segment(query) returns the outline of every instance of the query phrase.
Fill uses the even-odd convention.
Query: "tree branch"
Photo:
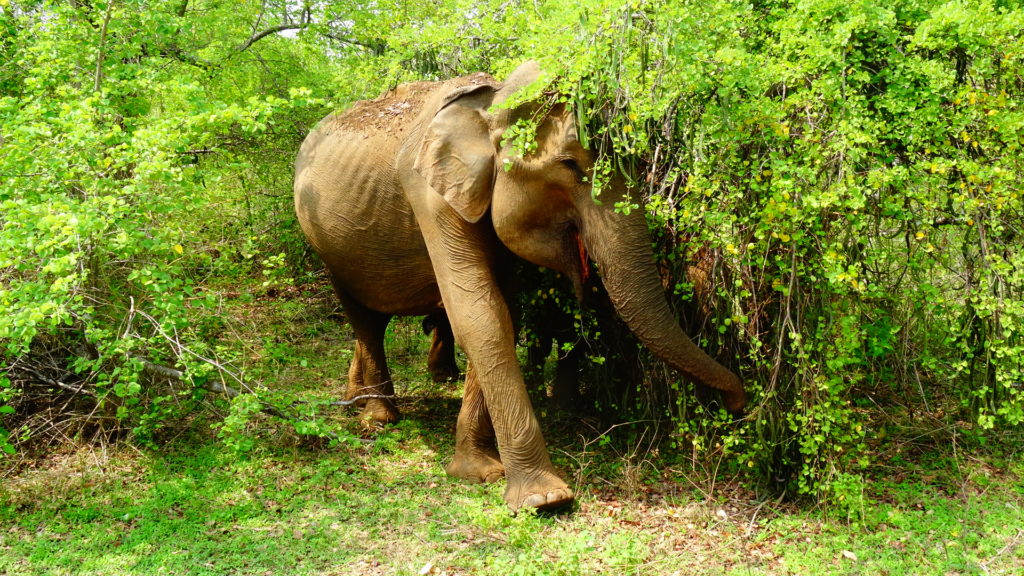
[[[142,357],[134,356],[132,358],[141,362],[145,370],[153,374],[180,381],[185,380],[184,373],[176,369],[161,365],[156,364]],[[225,394],[228,398],[234,398],[242,394],[237,390],[220,382],[213,381],[203,383],[202,388],[212,392]]]
[[[153,374],[179,381],[184,381],[184,373],[174,368],[156,364],[144,358],[137,356],[131,356],[142,363],[145,370]],[[203,382],[202,388],[209,391],[225,394],[229,398],[234,398],[243,394],[237,390],[220,382]],[[350,406],[365,400],[376,399],[392,399],[392,395],[367,394],[354,397],[350,399],[331,402],[329,406]],[[292,422],[298,421],[299,419],[266,402],[261,402],[261,412]],[[304,404],[306,402],[295,402],[292,406]],[[334,434],[329,434],[330,438],[335,438]]]
[[[112,6],[113,2],[108,1],[100,33],[100,38],[98,52],[96,59],[96,64],[94,82],[94,92],[99,92],[101,85],[103,75],[102,70],[103,61],[105,57],[105,47],[109,22],[111,17]]]
[[[91,396],[95,396],[94,392],[84,389],[85,384],[84,380],[77,388],[71,385],[49,377],[43,374],[29,366],[21,362],[17,362],[12,367],[28,373],[35,377],[40,381],[51,386],[55,386],[75,394],[82,393]]]
[[[186,64],[208,71],[215,69],[217,65],[208,61],[200,59],[192,55],[185,53],[181,48],[176,45],[171,45],[166,47],[161,48],[158,53],[160,56],[172,58]],[[147,50],[143,46],[143,53],[147,55]]]
[[[265,37],[289,30],[301,30],[309,27],[312,23],[308,21],[297,24],[284,24],[272,27],[255,34],[251,37],[243,44],[237,48],[237,52],[242,52],[248,49],[254,44]]]
[[[326,33],[322,33],[323,36],[342,43],[361,47],[376,52],[380,50],[380,46],[377,46],[350,38],[342,37],[334,34]]]

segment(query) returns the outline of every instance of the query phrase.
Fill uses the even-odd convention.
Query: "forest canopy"
[[[440,79],[485,70],[500,79],[525,59],[538,59],[550,77],[541,90],[560,94],[575,110],[581,135],[605,157],[605,168],[627,166],[642,194],[672,302],[688,318],[701,345],[743,375],[752,393],[752,409],[737,423],[694,399],[690,385],[653,369],[648,377],[671,398],[652,408],[698,450],[724,450],[731,465],[769,483],[825,497],[856,493],[872,451],[893,422],[935,433],[996,437],[1024,422],[1024,220],[1020,176],[1024,171],[1024,9],[1014,0],[607,1],[425,0],[227,2],[214,0],[0,1],[0,447],[8,454],[44,430],[62,404],[144,443],[227,387],[250,392],[236,397],[222,430],[273,400],[263,387],[249,385],[240,364],[241,348],[224,335],[221,307],[233,281],[254,276],[269,289],[309,281],[319,271],[297,229],[291,207],[292,164],[302,139],[321,117],[407,81]],[[529,129],[514,136],[528,149]]]

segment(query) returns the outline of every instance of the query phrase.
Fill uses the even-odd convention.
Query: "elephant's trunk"
[[[677,323],[667,303],[660,278],[654,264],[646,222],[642,210],[634,210],[629,215],[613,212],[614,201],[603,196],[601,205],[588,201],[581,208],[581,231],[584,243],[599,268],[604,285],[616,310],[632,331],[647,348],[668,364],[699,383],[723,391],[724,406],[732,413],[740,413],[746,402],[742,384],[738,376],[718,363],[697,347]]]

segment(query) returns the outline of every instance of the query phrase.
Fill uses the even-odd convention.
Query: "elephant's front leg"
[[[486,415],[490,415],[507,481],[505,501],[513,511],[525,506],[544,509],[561,507],[572,502],[573,492],[556,472],[551,462],[539,424],[532,409],[516,354],[512,321],[503,297],[487,267],[452,266],[450,270],[471,270],[483,274],[484,278],[459,278],[443,283],[442,291],[457,340],[467,356],[472,373],[467,379],[467,397],[469,401],[460,417],[458,437],[463,440],[463,456],[467,448],[465,441],[478,442],[484,437]],[[475,456],[485,455],[478,444],[471,453]],[[481,406],[478,396],[484,398]]]
[[[507,482],[505,501],[513,511],[523,507],[546,509],[562,507],[573,502],[573,492],[557,473],[552,465],[539,424],[532,409],[514,351],[510,323],[504,324],[492,315],[493,310],[485,310],[488,321],[470,319],[469,325],[479,327],[510,326],[506,335],[502,329],[501,344],[472,334],[475,330],[470,330],[462,347],[469,358],[470,372],[467,376],[467,384],[463,410],[460,414],[457,436],[456,458],[449,470],[459,477],[466,477],[460,470],[475,470],[471,478],[482,476],[486,479],[488,468],[494,469],[485,446],[488,435],[485,420],[490,416]],[[470,308],[477,308],[487,298],[475,300],[475,304],[468,304]],[[453,321],[457,336],[463,327]]]
[[[549,508],[561,507],[573,501],[573,492],[556,472],[551,462],[539,424],[532,409],[516,354],[513,322],[505,296],[499,286],[498,270],[502,269],[501,248],[492,230],[483,223],[476,225],[467,222],[452,211],[441,197],[428,190],[422,204],[414,202],[439,288],[457,342],[466,355],[473,377],[467,376],[467,395],[473,403],[477,395],[470,383],[478,383],[486,408],[471,404],[460,421],[462,438],[470,438],[469,423],[481,425],[486,414],[490,415],[507,481],[505,501],[514,511],[522,507]]]
[[[495,432],[473,367],[471,363],[467,368],[462,405],[457,424],[455,453],[452,462],[445,468],[448,474],[468,481],[489,483],[499,480],[505,472],[495,445]]]

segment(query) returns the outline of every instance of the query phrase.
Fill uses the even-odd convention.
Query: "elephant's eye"
[[[569,157],[567,158],[561,158],[560,162],[570,170],[572,171],[578,182],[583,183],[588,181],[588,177],[586,173],[574,158]]]

